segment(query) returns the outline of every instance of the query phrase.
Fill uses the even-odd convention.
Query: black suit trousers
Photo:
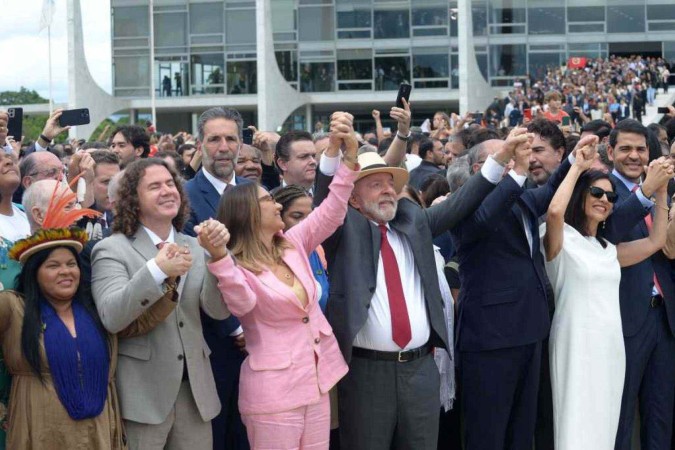
[[[484,351],[463,351],[459,352],[460,376],[459,385],[462,397],[462,410],[464,418],[465,450],[532,450],[537,408],[537,396],[539,387],[542,341],[532,344],[516,347]]]
[[[643,325],[636,335],[624,338],[626,353],[626,373],[621,408],[621,412],[615,448],[617,450],[630,450],[636,407],[639,406],[641,427],[640,436],[642,450],[658,450],[667,449],[671,442],[675,393],[675,340],[668,326],[665,307],[651,308]]]

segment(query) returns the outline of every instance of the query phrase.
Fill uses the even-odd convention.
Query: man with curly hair
[[[203,340],[200,310],[214,319],[226,319],[229,315],[213,278],[206,269],[205,253],[196,239],[182,233],[189,209],[187,199],[178,176],[159,158],[137,160],[127,167],[117,190],[118,198],[125,200],[116,203],[113,224],[113,235],[103,240],[93,248],[92,287],[95,302],[103,324],[109,332],[117,334],[169,291],[173,289],[178,306],[166,320],[146,335],[119,340],[119,359],[117,373],[117,386],[130,449],[148,450],[170,448],[175,449],[212,450],[211,421],[221,409],[209,360],[210,350]],[[224,225],[208,219],[197,227],[197,232],[206,229],[211,233],[226,233]]]

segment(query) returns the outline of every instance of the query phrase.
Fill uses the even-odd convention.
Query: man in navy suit
[[[522,190],[530,161],[524,161],[521,168],[517,161],[514,168],[485,200],[475,213],[457,226],[452,232],[459,258],[462,288],[458,303],[457,345],[459,350],[460,385],[465,421],[466,449],[524,449],[532,447],[537,407],[542,342],[548,336],[550,324],[544,260],[540,250],[538,218],[545,214],[553,194],[569,169],[574,156],[565,159],[544,185],[536,189]],[[618,213],[622,223],[637,223],[645,213],[642,206],[635,197]],[[594,135],[580,140],[577,149],[597,140]],[[606,232],[616,234],[614,222],[608,221]]]
[[[663,252],[659,251],[643,262],[621,269],[620,301],[626,356],[626,372],[620,419],[615,448],[619,450],[630,449],[636,406],[639,406],[641,429],[641,449],[646,450],[670,448],[672,430],[675,389],[675,302],[675,288],[671,275],[670,262]],[[647,129],[640,123],[629,118],[618,123],[610,135],[608,153],[615,166],[611,176],[619,196],[618,207],[635,191],[638,196],[650,197],[654,190],[648,179],[639,184],[649,157],[647,142]],[[621,241],[631,241],[648,236],[648,224],[641,220]],[[669,225],[669,239],[672,230]]]
[[[194,236],[194,226],[209,218],[216,218],[220,197],[227,188],[242,183],[251,182],[246,179],[235,176],[234,169],[242,143],[242,135],[243,121],[239,112],[233,109],[214,107],[204,112],[200,117],[198,123],[198,147],[202,153],[202,166],[193,179],[187,182],[185,188],[190,201],[191,213],[184,230],[186,234]],[[210,358],[218,393],[222,406],[221,412],[212,422],[214,450],[244,450],[249,448],[245,429],[241,421],[238,409],[238,391],[240,367],[244,357],[241,348],[244,342],[243,334],[238,321],[234,316],[222,321],[211,319],[202,313],[202,321],[205,340],[212,352]]]

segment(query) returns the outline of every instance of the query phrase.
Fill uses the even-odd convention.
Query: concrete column
[[[197,137],[198,129],[198,124],[199,114],[195,113],[191,113],[191,133],[195,138]]]
[[[258,130],[276,130],[294,110],[308,102],[306,95],[300,93],[291,87],[280,72],[274,53],[272,21],[271,20],[271,0],[256,0],[256,31],[258,107]]]
[[[459,105],[460,113],[472,112],[477,110],[482,111],[493,101],[494,97],[499,95],[499,91],[491,87],[482,75],[478,66],[474,47],[473,36],[471,0],[458,0],[458,36],[459,70]]]
[[[309,102],[305,106],[305,129],[312,133],[314,129],[313,118],[313,113],[312,106]]]
[[[105,92],[93,79],[88,68],[84,50],[82,20],[80,0],[67,0],[68,61],[68,74],[69,90],[68,109],[83,108],[89,108],[91,123],[84,125],[80,125],[69,130],[69,137],[75,137],[88,139],[102,121],[115,112],[128,109],[129,101],[116,98]]]
[[[132,109],[129,109],[129,123],[133,125],[134,125],[138,123],[138,110],[134,108],[130,108]]]

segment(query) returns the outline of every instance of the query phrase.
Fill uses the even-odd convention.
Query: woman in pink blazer
[[[231,236],[229,242],[230,253],[221,254],[218,248],[209,269],[218,279],[223,298],[231,312],[239,318],[246,337],[246,347],[249,354],[241,369],[239,406],[252,449],[328,449],[330,420],[328,392],[348,371],[331,327],[320,310],[316,282],[307,256],[343,223],[354,182],[357,178],[356,157],[357,143],[352,130],[351,115],[335,112],[331,125],[334,146],[344,143],[346,150],[331,185],[329,197],[303,221],[285,233],[280,213],[281,207],[265,189],[252,183],[238,185],[225,193],[220,202],[218,219],[226,225]]]

